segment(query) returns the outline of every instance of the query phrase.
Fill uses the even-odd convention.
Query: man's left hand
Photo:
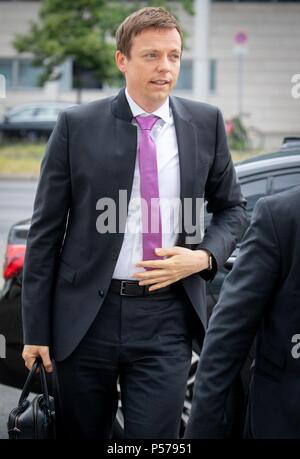
[[[193,274],[208,268],[209,264],[209,254],[204,250],[192,250],[182,247],[176,246],[172,248],[161,248],[155,249],[156,255],[167,258],[160,260],[152,260],[142,261],[136,264],[136,267],[149,268],[151,269],[144,272],[133,273],[133,277],[140,280],[139,285],[144,286],[150,284],[149,291],[153,291],[167,286]]]

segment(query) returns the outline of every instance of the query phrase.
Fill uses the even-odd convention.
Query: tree
[[[77,71],[75,75],[76,85],[78,89],[78,102],[80,102],[81,78],[81,69],[93,69],[97,80],[102,83],[111,83],[120,80],[120,75],[114,63],[114,53],[115,49],[114,38],[118,26],[127,15],[141,7],[141,2],[130,2],[119,0],[42,0],[38,21],[31,23],[30,31],[26,35],[17,34],[14,40],[13,44],[19,53],[29,52],[33,55],[33,66],[39,66],[43,68],[39,81],[41,85],[47,81],[56,79],[60,76],[57,70],[59,65],[69,58],[73,60]],[[170,1],[148,1],[142,2],[142,6],[162,6],[167,7],[172,6]],[[183,0],[178,2],[182,4],[185,10],[193,15],[193,0]]]

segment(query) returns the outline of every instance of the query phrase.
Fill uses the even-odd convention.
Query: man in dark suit
[[[70,109],[62,113],[51,137],[43,160],[27,247],[22,297],[25,347],[22,355],[29,369],[37,356],[41,356],[48,371],[52,371],[51,356],[56,366],[63,426],[67,437],[109,437],[117,406],[117,382],[119,377],[124,417],[125,436],[129,438],[173,438],[178,436],[192,349],[191,342],[196,333],[201,341],[206,324],[205,279],[211,279],[233,251],[245,228],[246,218],[243,199],[228,149],[222,117],[218,109],[205,104],[168,97],[178,78],[182,48],[182,32],[175,18],[161,8],[145,8],[131,15],[121,25],[117,33],[116,63],[126,80],[126,88],[116,96]],[[191,220],[198,212],[197,203],[205,195],[208,202],[207,210],[214,214],[203,240],[193,234]],[[150,230],[145,221],[154,214]],[[165,208],[160,207],[163,201],[168,203]],[[150,201],[152,207],[145,209]]]
[[[252,343],[256,335],[255,359],[252,365],[245,430],[245,437],[250,438],[300,438],[300,401],[299,397],[300,357],[299,347],[300,329],[300,186],[288,191],[259,200],[254,211],[251,225],[247,232],[238,257],[222,288],[219,300],[213,311],[204,342],[196,378],[191,415],[185,434],[186,438],[222,438],[226,436],[225,401],[230,387],[247,356]]]

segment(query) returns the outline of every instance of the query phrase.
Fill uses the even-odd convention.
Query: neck
[[[146,102],[132,95],[130,91],[127,86],[127,90],[129,95],[133,101],[147,113],[152,113],[157,110],[162,106],[163,106],[167,99],[167,97],[163,102],[159,103],[151,102]]]

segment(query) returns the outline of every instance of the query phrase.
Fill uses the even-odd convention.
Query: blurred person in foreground
[[[300,405],[299,390],[300,366],[300,186],[285,192],[261,199],[257,202],[250,225],[232,270],[225,280],[218,302],[214,309],[210,320],[199,363],[194,390],[191,414],[185,434],[185,438],[226,438],[225,401],[231,386],[246,358],[255,337],[255,358],[252,365],[244,437],[249,438],[300,438]]]
[[[124,433],[126,438],[174,438],[178,437],[194,336],[202,340],[206,324],[205,281],[211,279],[233,251],[247,224],[244,202],[227,146],[223,120],[219,110],[209,105],[169,96],[178,78],[182,52],[182,31],[176,19],[162,8],[145,8],[134,13],[121,24],[117,32],[116,64],[125,77],[126,87],[115,96],[66,110],[60,117],[51,137],[43,160],[27,247],[22,297],[25,347],[23,355],[27,368],[31,367],[37,356],[41,356],[49,372],[55,364],[58,384],[58,397],[61,414],[60,435],[69,438],[109,438],[118,404],[117,383],[119,379],[124,417]],[[197,212],[196,201],[205,195],[213,218],[202,240],[188,242],[185,225],[178,231],[182,219],[190,219]],[[168,213],[174,203],[180,204],[187,199],[192,202],[191,211]],[[165,211],[160,208],[162,201],[171,203]],[[147,217],[154,220],[147,227]]]

